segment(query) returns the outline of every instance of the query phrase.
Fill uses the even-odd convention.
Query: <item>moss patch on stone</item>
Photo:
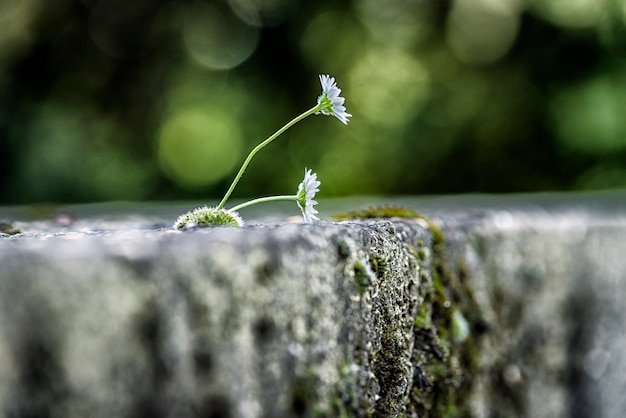
[[[454,266],[450,264],[444,233],[434,221],[410,209],[394,207],[379,207],[360,211],[353,211],[334,217],[339,220],[393,218],[418,219],[427,225],[431,236],[418,238],[414,243],[406,245],[404,250],[414,258],[419,275],[419,299],[410,310],[413,314],[412,351],[407,360],[406,330],[402,330],[396,322],[398,313],[382,314],[378,349],[374,351],[372,362],[373,370],[380,387],[372,416],[393,416],[452,417],[462,415],[464,396],[471,387],[473,374],[476,369],[476,337],[480,315],[474,302],[464,261],[459,259]],[[380,254],[370,254],[369,267],[378,280],[386,280],[385,275],[391,269],[399,267],[390,265],[392,260]],[[412,381],[406,382],[407,361],[410,361],[413,372]],[[362,262],[355,270],[355,281],[366,270]],[[383,300],[383,309],[392,310]]]

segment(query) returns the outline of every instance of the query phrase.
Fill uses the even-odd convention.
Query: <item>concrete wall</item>
[[[562,196],[552,199],[508,199],[413,200],[397,202],[426,213],[429,217],[362,219],[306,225],[266,222],[240,229],[171,230],[164,222],[177,216],[178,208],[164,207],[157,215],[142,208],[74,207],[50,220],[28,221],[16,207],[0,210],[0,220],[6,221],[0,243],[0,415],[15,417],[249,417],[426,416],[619,417],[626,408],[626,238],[626,220],[621,199],[613,195],[596,199]]]

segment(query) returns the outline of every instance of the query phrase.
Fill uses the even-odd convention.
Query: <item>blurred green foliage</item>
[[[220,199],[249,150],[293,117],[313,106],[320,91],[317,74],[335,75],[352,118],[347,127],[332,118],[316,116],[301,122],[256,156],[235,193],[235,198],[294,193],[305,165],[317,172],[322,184],[319,197],[361,194],[408,194],[597,189],[626,186],[626,2],[619,0],[390,0],[317,1],[289,0],[54,0],[7,0],[0,3],[0,204],[115,200]]]

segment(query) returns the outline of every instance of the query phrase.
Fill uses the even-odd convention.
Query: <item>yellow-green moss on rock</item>
[[[394,416],[453,417],[463,410],[463,396],[471,385],[470,376],[475,363],[472,359],[472,325],[463,312],[467,309],[473,309],[471,291],[465,280],[456,272],[457,266],[447,266],[444,233],[433,221],[409,209],[381,207],[339,215],[339,219],[368,223],[404,239],[395,252],[378,250],[377,254],[370,254],[370,265],[379,280],[358,296],[367,300],[374,312],[371,318],[373,322],[371,340],[363,344],[369,348],[367,358],[376,384],[368,388],[376,390],[376,403],[368,410],[352,410],[353,416]],[[407,277],[407,269],[413,271],[414,278]],[[416,224],[427,226],[421,230]]]

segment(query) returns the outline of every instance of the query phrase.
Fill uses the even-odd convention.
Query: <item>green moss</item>
[[[427,257],[427,254],[423,247],[424,244],[421,244],[419,249],[417,251],[417,259],[422,262],[426,261]]]
[[[440,418],[464,415],[463,404],[478,363],[475,340],[475,329],[480,320],[479,311],[474,301],[469,283],[469,270],[463,260],[457,260],[456,264],[449,264],[444,233],[432,220],[410,209],[385,206],[349,212],[334,217],[338,220],[355,219],[391,218],[396,217],[418,219],[426,224],[431,234],[430,239],[417,239],[415,246],[407,245],[407,249],[412,253],[420,267],[420,282],[419,289],[420,303],[413,319],[414,347],[411,360],[414,368],[414,378],[408,405],[400,405],[401,394],[396,393],[398,387],[393,380],[403,375],[401,355],[407,353],[392,327],[381,330],[381,350],[374,357],[374,372],[379,381],[381,389],[380,399],[376,404],[376,416],[397,416],[405,411],[412,416]],[[388,268],[388,262],[380,256],[372,255],[368,266],[361,262],[354,262],[355,280],[363,289],[368,278],[367,271],[369,267],[378,279],[382,278]]]
[[[403,358],[408,349],[398,333],[402,332],[394,324],[383,328],[381,334],[381,346],[379,351],[375,354],[373,363],[374,369],[374,373],[377,378],[380,385],[379,399],[376,404],[374,416],[398,416],[404,410],[405,406],[404,388],[407,371],[405,368]]]
[[[340,418],[349,418],[352,416],[348,410],[340,396],[334,396],[331,402],[331,409],[332,415],[328,415],[330,416]]]
[[[379,206],[360,210],[349,211],[341,214],[335,215],[332,218],[336,220],[359,219],[388,218],[396,217],[405,218],[419,218],[423,217],[413,210],[408,208],[392,206]]]
[[[423,276],[420,286],[420,295],[423,300],[414,319],[414,329],[417,348],[414,361],[418,370],[416,375],[423,375],[422,379],[414,382],[410,407],[419,412],[419,416],[441,418],[458,416],[463,413],[462,403],[471,383],[471,377],[477,365],[475,348],[471,320],[466,317],[464,312],[478,311],[472,304],[471,288],[467,282],[469,269],[462,269],[463,262],[459,264],[460,275],[447,264],[444,233],[431,220],[421,217],[427,223],[432,234],[431,255],[424,248],[424,244],[415,250],[416,258],[425,271],[431,273]]]
[[[431,319],[431,312],[426,305],[427,304],[422,303],[419,308],[418,313],[414,319],[414,327],[418,329],[428,329],[432,326]]]
[[[303,375],[297,376],[293,384],[292,390],[291,411],[295,416],[303,416],[308,413],[311,413],[315,403],[317,400],[317,392],[315,389],[319,380],[314,373],[308,373]]]
[[[243,227],[243,221],[237,212],[224,209],[218,209],[211,207],[203,206],[188,212],[180,216],[174,224],[174,229],[183,229],[195,227]]]
[[[374,284],[376,280],[375,276],[369,266],[359,260],[355,260],[353,263],[354,279],[358,287],[359,294],[361,294],[370,286]]]
[[[388,206],[385,205],[350,211],[332,216],[332,218],[339,221],[351,219],[355,219],[398,218],[420,219],[426,222],[433,235],[433,246],[443,245],[444,241],[444,236],[440,228],[429,218],[409,208],[396,206]]]
[[[470,331],[468,322],[460,311],[455,310],[452,316],[452,336],[455,342],[459,343],[465,341],[469,337]]]
[[[337,244],[337,251],[340,258],[345,260],[349,257],[352,251],[350,244],[346,241],[344,240],[340,240]]]
[[[370,257],[370,265],[377,278],[383,278],[388,270],[388,263],[387,259],[377,254],[372,254]]]
[[[360,385],[359,379],[360,367],[349,358],[345,358],[343,363],[338,372],[338,378],[335,395],[331,400],[331,402],[329,418],[347,418],[357,416],[368,418],[372,416],[371,412],[372,406],[364,404],[364,400],[359,398],[359,394],[363,389]]]

